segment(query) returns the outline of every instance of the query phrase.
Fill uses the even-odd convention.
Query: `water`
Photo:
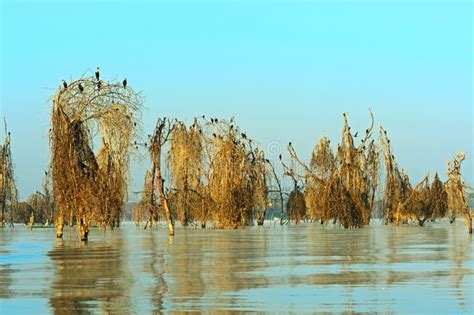
[[[145,231],[132,225],[110,232],[91,230],[89,243],[81,243],[73,232],[66,231],[64,241],[55,240],[55,229],[38,229],[30,231],[22,227],[0,231],[0,314],[30,314],[55,313],[59,314],[92,313],[146,314],[174,311],[244,311],[314,313],[319,312],[473,313],[474,304],[474,274],[473,239],[467,233],[463,223],[453,224],[434,224],[421,228],[417,226],[385,226],[376,224],[362,229],[348,230],[311,224],[287,227],[256,227],[238,230],[177,229],[175,237],[170,240],[163,228]]]

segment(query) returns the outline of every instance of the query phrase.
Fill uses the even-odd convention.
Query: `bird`
[[[355,138],[358,136],[358,132],[357,131],[354,135],[354,139]]]
[[[128,81],[127,83],[127,78],[124,78],[123,82],[123,86],[125,90],[127,86]]]
[[[245,133],[241,133],[242,138],[244,139],[248,138],[247,137]]]
[[[366,129],[366,134],[370,133],[369,132],[369,129]]]
[[[280,153],[279,158],[281,161],[282,159],[282,155]]]
[[[100,69],[101,68],[97,67],[95,72],[95,76],[98,81],[100,78]]]
[[[48,172],[46,171],[44,171],[45,175],[48,175]]]
[[[292,142],[290,140],[289,145],[290,146],[292,146]]]
[[[218,119],[216,118],[214,118],[215,123],[219,122],[218,121]]]
[[[213,132],[213,137],[216,138],[218,136],[214,133]]]
[[[66,81],[64,80],[62,80],[62,81],[63,86],[66,90],[68,86]]]
[[[230,127],[231,131],[234,127],[232,124]]]
[[[211,123],[214,123],[214,119],[212,117],[211,119]]]
[[[100,79],[97,84],[98,91],[99,90],[100,90],[102,85],[102,81]]]
[[[84,88],[80,82],[78,85],[78,87],[80,92],[82,93],[84,90]]]

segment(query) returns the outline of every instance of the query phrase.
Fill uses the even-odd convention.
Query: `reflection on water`
[[[39,229],[31,232],[22,227],[0,231],[0,314],[56,313],[60,314],[83,313],[159,313],[165,311],[191,311],[195,310],[293,312],[407,312],[472,313],[474,296],[474,272],[473,241],[461,224],[438,224],[425,227],[407,226],[398,227],[375,225],[364,229],[344,230],[315,224],[289,227],[257,227],[239,230],[210,230],[178,229],[176,237],[169,239],[165,230],[144,231],[131,225],[120,230],[104,232],[94,230],[88,243],[80,243],[73,233],[65,236],[64,241],[56,240],[54,229]]]

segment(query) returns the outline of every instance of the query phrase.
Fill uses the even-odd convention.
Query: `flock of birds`
[[[102,86],[102,80],[100,80],[100,69],[101,68],[97,67],[95,72],[95,76],[97,83],[97,89],[100,90]],[[128,83],[127,78],[123,78],[125,79],[122,81],[123,88],[126,89]],[[84,87],[81,82],[79,82],[78,87],[78,88],[81,93],[84,91]],[[62,80],[62,85],[64,89],[68,89],[68,85],[66,81],[64,80]]]

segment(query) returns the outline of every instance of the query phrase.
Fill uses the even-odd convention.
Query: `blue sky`
[[[265,148],[275,141],[283,148],[291,140],[303,158],[308,158],[315,144],[322,135],[328,135],[335,142],[339,140],[342,127],[342,113],[348,111],[353,130],[365,130],[369,122],[368,107],[373,108],[377,128],[381,123],[391,134],[395,152],[402,167],[407,169],[414,181],[420,179],[426,171],[445,173],[447,161],[460,150],[468,153],[464,169],[464,177],[473,185],[473,51],[473,5],[469,1],[149,1],[19,1],[1,0],[0,85],[2,113],[7,117],[12,134],[13,155],[21,197],[25,198],[40,187],[49,157],[47,133],[49,126],[50,97],[62,79],[70,80],[99,65],[106,79],[128,78],[129,84],[145,96],[144,133],[150,133],[158,116],[171,116],[190,121],[193,116],[204,114],[219,117],[235,117],[242,127]],[[132,190],[140,190],[147,159],[132,159]]]

